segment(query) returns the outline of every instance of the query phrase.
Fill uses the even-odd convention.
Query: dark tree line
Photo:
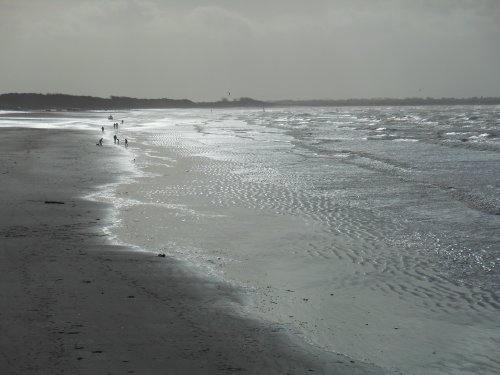
[[[112,96],[108,98],[59,94],[14,93],[0,94],[0,109],[19,110],[70,110],[129,109],[134,108],[138,109],[155,108],[208,108],[231,107],[261,107],[284,106],[403,106],[426,105],[461,105],[466,104],[489,105],[500,105],[500,97],[445,98],[406,98],[402,99],[386,98],[331,100],[297,100],[261,101],[246,97],[241,98],[230,101],[225,98],[216,102],[196,102],[186,99],[144,99],[120,96]]]
[[[483,97],[461,98],[434,98],[429,97],[425,98],[406,98],[402,99],[388,98],[358,99],[330,100],[303,100],[299,101],[289,100],[274,102],[276,104],[286,106],[286,105],[315,106],[409,106],[432,105],[495,105],[500,104],[500,97]]]
[[[8,93],[0,96],[0,109],[20,109],[43,110],[53,109],[78,110],[109,109],[148,108],[173,108],[192,107],[195,103],[186,99],[179,100],[173,99],[141,99],[126,97],[111,96],[110,98],[104,98],[89,96],[80,96],[61,94]]]

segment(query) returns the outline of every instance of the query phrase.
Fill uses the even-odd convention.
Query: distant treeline
[[[225,98],[216,102],[196,102],[186,99],[145,99],[117,96],[106,98],[60,94],[11,93],[0,95],[0,109],[6,110],[82,110],[143,109],[149,108],[153,109],[168,108],[207,108],[230,107],[262,107],[295,106],[404,106],[427,105],[461,105],[466,104],[487,105],[500,104],[500,97],[477,97],[460,99],[454,98],[408,98],[402,99],[386,98],[331,100],[297,100],[261,101],[246,97],[232,100]]]
[[[23,93],[9,93],[0,95],[0,109],[18,109],[41,110],[59,109],[72,110],[118,109],[139,108],[150,108],[191,107],[195,104],[188,100],[160,99],[137,99],[133,98],[112,96],[109,98],[104,98],[88,96],[80,96],[61,94],[45,94]]]
[[[428,97],[426,98],[406,98],[402,99],[388,98],[358,99],[330,100],[302,100],[298,101],[294,100],[285,100],[274,102],[273,105],[287,106],[291,105],[296,106],[410,106],[433,105],[495,105],[500,104],[500,97],[482,97],[460,98],[434,98]]]

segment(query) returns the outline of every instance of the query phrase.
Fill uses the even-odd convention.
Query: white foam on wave
[[[470,135],[469,139],[480,139],[487,138],[491,136],[489,133],[482,133],[482,134],[471,136]]]
[[[418,139],[404,138],[397,138],[392,141],[397,142],[419,142],[419,140]]]

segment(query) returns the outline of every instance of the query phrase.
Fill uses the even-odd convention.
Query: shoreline
[[[279,325],[238,317],[232,310],[231,303],[240,303],[237,290],[222,283],[209,280],[183,267],[174,259],[111,244],[101,227],[110,225],[110,206],[81,198],[120,178],[123,171],[120,166],[122,155],[117,155],[113,146],[96,147],[89,131],[2,128],[3,140],[0,170],[2,174],[1,199],[4,214],[0,223],[0,236],[3,250],[0,255],[2,306],[1,310],[0,369],[13,374],[73,373],[77,374],[112,373],[133,373],[224,374],[228,373],[269,374],[333,373],[340,374],[378,374],[383,372],[374,366],[361,363],[339,355],[330,355],[291,338]]]

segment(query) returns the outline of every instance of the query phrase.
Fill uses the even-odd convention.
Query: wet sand
[[[232,373],[253,374],[380,374],[380,370],[340,355],[324,353],[292,337],[280,326],[243,318],[237,315],[233,306],[240,303],[237,291],[228,285],[197,274],[172,258],[113,245],[101,229],[111,223],[110,207],[81,198],[124,174],[123,163],[126,157],[120,147],[108,143],[103,147],[95,146],[100,134],[89,137],[89,132],[1,128],[2,140],[0,151],[0,203],[2,210],[0,227],[0,374],[228,374]]]

